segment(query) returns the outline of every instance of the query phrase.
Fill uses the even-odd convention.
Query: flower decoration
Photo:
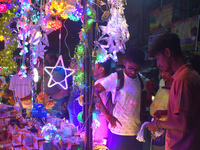
[[[48,95],[45,93],[41,92],[37,95],[36,99],[38,102],[39,103],[46,103],[48,100]]]
[[[55,16],[56,15],[61,15],[65,8],[66,4],[66,3],[63,2],[59,3],[58,2],[53,0],[51,3],[50,10],[50,14]]]
[[[83,10],[78,4],[75,9],[73,10],[75,11],[72,11],[67,14],[70,20],[75,21],[79,21],[81,17],[83,14]]]
[[[62,27],[62,23],[58,20],[52,20],[48,22],[47,26],[53,28],[55,30],[60,29]]]
[[[52,100],[51,100],[47,102],[46,105],[46,109],[48,109],[52,108],[55,104],[56,102]]]
[[[48,109],[52,108],[55,104],[56,102],[54,100],[50,100],[48,99],[48,95],[46,93],[40,92],[36,97],[37,102],[40,103],[44,104],[46,107],[46,109]]]
[[[7,5],[3,3],[4,4],[0,4],[0,13],[4,13],[7,9]]]

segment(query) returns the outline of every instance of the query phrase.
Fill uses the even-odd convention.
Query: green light
[[[87,13],[88,16],[91,16],[92,14],[92,10],[88,8]]]
[[[82,111],[78,114],[77,118],[79,122],[83,123],[83,119],[82,118],[83,112]]]
[[[97,61],[100,62],[102,62],[100,61],[104,59],[104,58],[102,53],[98,53],[97,56]]]
[[[25,68],[23,64],[22,63],[21,69],[24,69]]]
[[[83,45],[79,45],[77,48],[77,53],[80,55],[84,54],[83,53],[83,49],[84,49]]]
[[[88,22],[87,20],[88,25],[91,25],[94,21],[94,19],[88,19]]]

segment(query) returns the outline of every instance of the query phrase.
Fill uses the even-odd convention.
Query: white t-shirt
[[[141,87],[140,82],[138,78],[133,79],[129,77],[124,73],[124,85],[120,90],[116,92],[117,83],[118,77],[117,73],[114,73],[105,78],[100,82],[102,86],[106,89],[107,93],[109,91],[111,91],[112,95],[112,99],[116,102],[116,104],[113,111],[113,115],[121,122],[122,126],[121,126],[117,122],[117,126],[114,128],[109,127],[111,131],[112,132],[119,135],[134,136],[139,132],[141,124],[140,119],[140,113],[141,93]]]
[[[10,90],[14,91],[16,97],[18,96],[19,98],[23,98],[31,94],[32,87],[31,84],[31,76],[29,73],[26,78],[22,78],[22,80],[18,74],[16,74],[12,76],[11,79],[9,87]],[[22,101],[22,104],[24,108],[31,108],[32,102],[31,100],[26,100],[28,101]]]

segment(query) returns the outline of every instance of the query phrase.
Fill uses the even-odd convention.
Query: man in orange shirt
[[[200,145],[199,138],[200,140],[200,77],[198,73],[192,69],[189,65],[185,64],[182,54],[180,44],[180,40],[176,34],[171,33],[167,33],[163,34],[157,38],[149,54],[151,57],[155,57],[157,61],[157,65],[160,69],[165,70],[171,69],[175,73],[172,77],[173,80],[172,85],[170,90],[169,99],[168,111],[166,110],[159,110],[154,113],[154,121],[150,122],[147,127],[150,131],[154,133],[160,128],[167,129],[166,138],[165,143],[166,141],[165,148],[167,150],[196,150]],[[165,115],[167,115],[167,121],[156,120]]]

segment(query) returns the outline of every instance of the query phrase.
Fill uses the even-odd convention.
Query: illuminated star
[[[42,45],[42,44],[41,40],[38,44],[38,45],[35,46],[35,48],[31,46],[31,49],[34,54],[34,58],[38,58],[39,57],[43,59],[44,59],[44,53],[48,50],[43,49],[47,46],[46,45]]]
[[[67,79],[68,77],[75,73],[75,70],[69,68],[65,68],[63,61],[62,55],[60,55],[57,62],[55,66],[53,67],[48,66],[43,69],[50,75],[49,83],[48,81],[48,86],[49,88],[55,86],[55,85],[59,85],[64,89],[66,90],[68,88]],[[54,80],[56,79],[54,79],[52,74],[55,68],[59,68],[57,67],[62,68],[63,68],[63,69],[65,73],[65,77],[62,81],[58,82]],[[66,70],[71,71],[68,75],[66,71],[68,71]],[[52,69],[51,72],[50,72],[46,69]],[[63,86],[62,82],[65,82],[65,86]],[[58,65],[61,63],[61,66]],[[51,85],[52,80],[53,82]]]

